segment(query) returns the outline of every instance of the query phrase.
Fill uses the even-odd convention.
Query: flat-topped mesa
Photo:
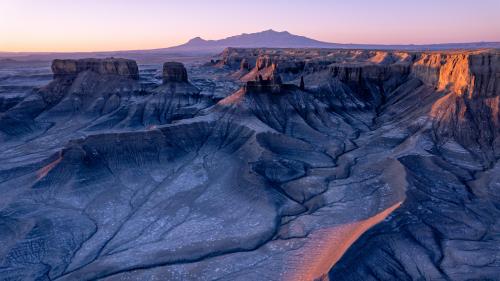
[[[187,71],[185,67],[182,63],[178,62],[165,62],[163,66],[163,83],[176,82],[188,82],[188,78]]]
[[[88,71],[94,72],[101,75],[111,75],[129,78],[135,80],[139,80],[139,72],[137,64],[134,60],[119,58],[108,58],[102,59],[89,58],[85,59],[57,59],[53,60],[51,68],[55,79],[62,78],[71,79],[75,78],[80,73]]]

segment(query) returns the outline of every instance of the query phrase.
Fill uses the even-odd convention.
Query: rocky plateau
[[[51,65],[52,77],[28,76],[41,82],[21,88],[14,79],[18,73],[1,76],[10,65],[0,67],[0,280],[500,280],[500,50],[437,51],[433,52],[326,49],[228,48],[210,62],[185,64],[170,61],[146,70],[130,59],[55,59]]]

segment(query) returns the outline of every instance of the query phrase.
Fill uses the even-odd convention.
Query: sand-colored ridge
[[[308,240],[305,246],[301,248],[301,256],[304,258],[300,260],[300,264],[294,264],[299,261],[294,260],[292,264],[287,265],[293,269],[284,276],[283,280],[306,281],[324,279],[327,275],[329,271],[355,241],[370,228],[383,220],[403,203],[399,202],[392,206],[373,216],[367,219],[350,223],[327,228],[319,230],[309,235]]]

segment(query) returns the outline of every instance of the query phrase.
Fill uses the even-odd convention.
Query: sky
[[[417,44],[488,41],[500,41],[500,0],[324,0],[135,0],[0,0],[0,51],[63,51],[102,51],[162,48],[181,44],[196,36],[206,39],[218,39],[242,33],[249,33],[272,29],[310,37],[318,40],[339,43],[402,44]]]

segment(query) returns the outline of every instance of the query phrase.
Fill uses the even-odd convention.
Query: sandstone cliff
[[[57,59],[52,62],[52,70],[55,78],[74,78],[80,73],[87,71],[91,71],[103,75],[116,75],[133,79],[139,79],[139,74],[138,67],[135,61],[126,59],[115,58],[99,59],[80,59],[79,60],[67,59],[63,60]]]
[[[435,134],[438,139],[445,140],[452,137],[467,147],[477,145],[484,151],[493,151],[493,153],[485,153],[481,156],[486,158],[491,166],[500,154],[500,112],[499,108],[500,100],[500,53],[477,53],[479,54],[460,55],[449,58],[439,68],[439,77],[437,81],[437,90],[445,93],[444,97],[438,100],[432,107],[430,114],[435,120]]]

